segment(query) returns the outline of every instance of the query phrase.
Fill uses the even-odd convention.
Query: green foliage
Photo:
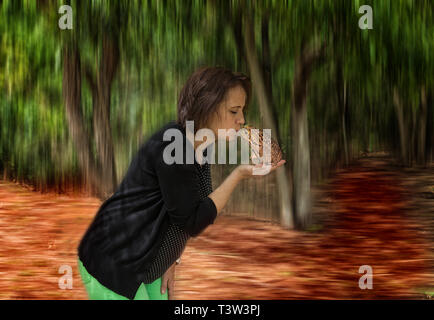
[[[262,60],[263,41],[261,31],[262,18],[268,17],[273,106],[279,116],[279,128],[284,150],[290,153],[290,109],[295,60],[304,42],[315,47],[327,42],[326,62],[313,72],[308,98],[311,147],[320,161],[330,165],[341,150],[340,108],[336,96],[336,69],[341,65],[343,81],[347,84],[349,103],[347,118],[351,143],[355,149],[368,144],[367,140],[378,141],[378,146],[396,132],[390,131],[395,120],[391,91],[392,87],[398,87],[408,108],[419,109],[420,87],[425,84],[428,93],[433,91],[434,43],[433,2],[429,0],[415,1],[410,0],[358,1],[338,0],[236,1],[112,1],[70,1],[74,12],[73,30],[59,30],[57,23],[60,16],[58,9],[63,1],[2,0],[0,4],[0,136],[1,169],[7,168],[15,177],[37,181],[55,181],[78,172],[76,155],[69,135],[62,95],[62,50],[66,43],[78,43],[82,66],[89,66],[94,73],[99,69],[103,35],[112,35],[118,40],[120,51],[120,64],[112,87],[111,122],[118,176],[122,177],[134,153],[147,136],[167,121],[176,118],[177,96],[188,76],[198,67],[204,65],[223,65],[238,71],[248,72],[245,63],[239,64],[239,54],[233,30],[237,10],[254,15],[257,51]],[[92,97],[88,81],[82,76],[82,106],[87,128],[92,129]],[[373,8],[374,30],[360,30],[358,26],[360,4],[370,4]],[[255,99],[246,122],[261,123]]]

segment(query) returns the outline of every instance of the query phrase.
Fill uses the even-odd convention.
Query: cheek
[[[230,114],[227,118],[227,119],[226,123],[230,125],[230,126],[234,126],[232,125],[237,122],[237,115],[235,114]]]
[[[231,119],[226,115],[222,117],[220,123],[221,128],[227,129],[228,127],[229,129],[229,124],[231,123]]]
[[[219,128],[224,129],[229,129],[234,128],[234,124],[236,124],[237,120],[237,119],[236,115],[229,113],[230,114],[226,113],[220,118],[219,124]]]

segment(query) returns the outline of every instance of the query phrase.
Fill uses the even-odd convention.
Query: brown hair
[[[232,71],[223,67],[202,67],[195,71],[189,78],[182,89],[179,96],[177,108],[177,122],[184,128],[187,120],[193,120],[195,124],[195,131],[203,127],[207,124],[210,117],[216,112],[219,105],[223,100],[228,90],[238,85],[242,86],[246,93],[246,104],[244,108],[245,113],[251,98],[251,81],[249,77],[241,73]]]

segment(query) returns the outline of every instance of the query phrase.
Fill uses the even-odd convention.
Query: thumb
[[[167,286],[167,281],[164,277],[162,280],[161,290],[161,294],[164,294],[166,292]]]

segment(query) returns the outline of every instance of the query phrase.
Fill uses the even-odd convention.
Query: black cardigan
[[[185,152],[186,148],[185,130],[173,121],[163,127],[141,146],[132,161],[123,180],[113,195],[101,205],[93,221],[84,235],[78,248],[78,256],[89,273],[103,285],[115,292],[128,298],[133,299],[139,286],[141,285],[144,271],[148,269],[158,250],[170,222],[180,227],[192,237],[199,235],[208,225],[213,223],[217,215],[217,209],[211,198],[207,197],[200,201],[198,170],[194,164],[186,164]],[[168,165],[163,160],[163,151],[172,141],[163,141],[163,135],[165,131],[172,128],[182,131],[184,163]]]

